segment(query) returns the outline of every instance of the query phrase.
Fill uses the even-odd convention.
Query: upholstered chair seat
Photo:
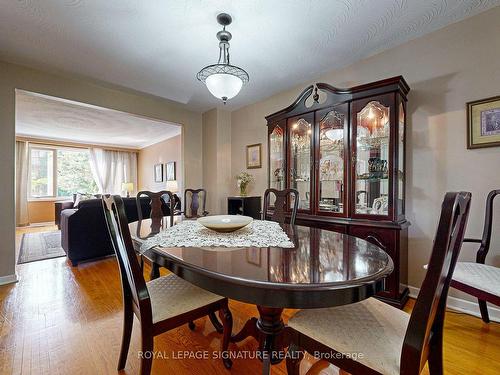
[[[153,280],[146,283],[147,288],[150,295],[153,323],[156,323],[197,309],[215,302],[224,300],[224,297],[219,296],[187,282],[172,273]]]
[[[374,370],[387,375],[400,374],[400,357],[410,315],[374,298],[370,298],[358,303],[332,308],[305,310],[300,311],[290,319],[288,325],[295,330],[336,351],[348,355],[358,355],[357,361]]]
[[[500,268],[489,265],[479,263],[467,262],[457,262],[453,276],[453,280],[472,287],[500,297]]]
[[[471,192],[447,192],[444,198],[428,269],[411,314],[390,306],[374,298],[369,298],[359,303],[332,308],[304,310],[299,312],[288,321],[287,334],[290,340],[286,361],[288,375],[298,375],[304,351],[329,362],[352,375],[397,375],[419,375],[427,363],[429,367],[429,373],[435,375],[443,375],[443,353],[442,348],[444,319],[447,296],[453,273],[463,240],[470,207]]]

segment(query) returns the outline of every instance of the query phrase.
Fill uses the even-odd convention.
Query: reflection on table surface
[[[239,248],[217,247],[204,248],[190,247],[164,248],[156,247],[152,250],[162,256],[169,257],[212,272],[251,281],[294,284],[323,284],[330,283],[339,285],[352,284],[367,279],[378,279],[381,274],[392,270],[392,260],[382,249],[364,240],[344,234],[316,228],[284,225],[283,229],[295,245],[295,248],[270,247],[266,248]],[[151,230],[151,219],[129,224],[132,237],[139,244],[145,239],[169,227],[169,219],[165,218],[159,228],[156,222],[154,234]],[[175,217],[175,223],[182,222],[182,217]]]

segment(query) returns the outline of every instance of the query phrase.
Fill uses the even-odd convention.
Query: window
[[[48,197],[54,195],[54,150],[44,149],[32,149],[31,150],[31,197]]]
[[[56,148],[40,146],[32,146],[30,149],[30,185],[29,190],[31,198],[42,198],[69,197],[74,193],[78,192],[83,193],[96,193],[98,189],[93,178],[90,167],[89,151],[84,149],[62,148]]]

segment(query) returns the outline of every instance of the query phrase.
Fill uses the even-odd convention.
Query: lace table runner
[[[141,253],[156,246],[165,247],[209,247],[213,246],[220,247],[274,247],[293,248],[294,245],[278,223],[269,221],[255,220],[242,229],[229,233],[219,233],[204,227],[196,221],[185,221],[173,226],[146,240],[141,246]]]

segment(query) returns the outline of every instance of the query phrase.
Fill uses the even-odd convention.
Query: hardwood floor
[[[118,268],[114,258],[82,264],[75,268],[71,267],[63,257],[18,266],[19,283],[0,287],[0,374],[115,374],[121,338],[122,320],[121,293]],[[498,374],[500,367],[500,324],[495,323],[485,324],[479,319],[466,315],[449,312],[446,317],[444,344],[445,370],[446,374]],[[219,351],[221,337],[206,318],[196,321],[196,330],[192,333],[187,326],[172,331],[155,338],[155,349],[158,357],[179,356],[186,350]],[[231,372],[226,371],[219,359],[174,359],[156,358],[153,363],[153,374],[259,374],[261,369],[259,359],[235,359]],[[237,331],[250,316],[256,316],[256,307],[231,300],[230,305],[234,319],[234,330]],[[139,370],[138,356],[140,337],[136,324],[134,330],[125,374],[137,374]],[[253,351],[257,345],[251,338],[240,344],[231,346],[232,350],[244,356],[247,351]],[[337,369],[318,362],[309,373],[316,374],[337,374]],[[302,374],[315,362],[309,356],[302,364]],[[286,374],[284,363],[273,367],[273,374]],[[291,309],[285,312],[287,318],[294,313]],[[412,301],[406,309],[411,310]]]

